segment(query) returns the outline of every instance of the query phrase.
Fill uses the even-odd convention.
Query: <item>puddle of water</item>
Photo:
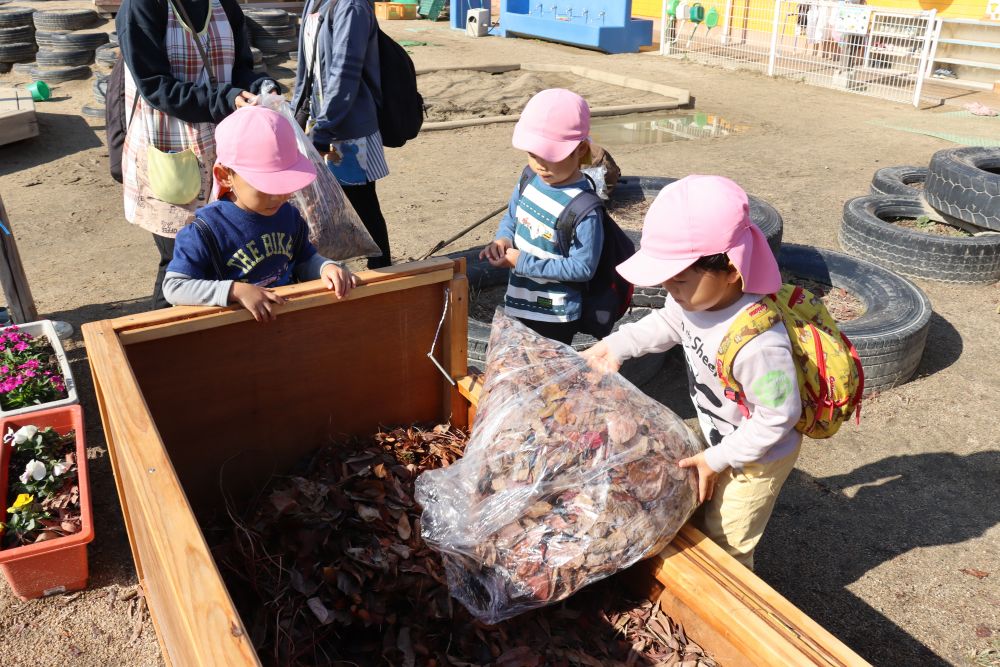
[[[746,128],[737,126],[713,114],[699,112],[692,114],[664,116],[644,114],[593,118],[591,122],[591,136],[600,145],[619,144],[654,144],[703,138],[724,137],[739,132]]]

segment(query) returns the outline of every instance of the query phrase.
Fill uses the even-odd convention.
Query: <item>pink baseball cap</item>
[[[218,124],[215,131],[216,147],[216,164],[225,166],[236,172],[254,188],[264,193],[277,195],[293,193],[311,184],[316,179],[316,170],[310,159],[300,152],[297,145],[295,130],[284,116],[268,108],[256,106],[246,106],[237,110]],[[218,197],[220,189],[218,182],[213,182],[212,200]]]
[[[639,250],[629,259],[617,267],[618,273],[637,286],[654,286],[662,283],[689,267],[701,257],[725,252],[742,277],[744,293],[769,294],[776,292],[782,283],[778,265],[763,233],[750,219],[748,196],[733,180],[720,176],[690,175],[664,187],[656,197],[645,217]]]
[[[589,107],[583,98],[569,90],[556,88],[541,91],[530,99],[522,112],[513,132],[512,143],[515,148],[531,153],[549,162],[557,162],[567,158],[580,143],[588,139],[590,130],[590,112]]]

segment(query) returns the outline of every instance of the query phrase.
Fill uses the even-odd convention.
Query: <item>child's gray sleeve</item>
[[[162,288],[165,299],[172,305],[227,306],[229,294],[233,280],[220,280],[196,279],[184,274],[168,271],[165,276]]]

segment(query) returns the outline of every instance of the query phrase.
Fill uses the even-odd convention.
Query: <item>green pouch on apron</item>
[[[158,199],[164,202],[180,206],[188,204],[197,198],[201,190],[202,184],[201,168],[197,157],[191,148],[178,152],[166,153],[149,144],[147,148],[147,175],[151,193]]]

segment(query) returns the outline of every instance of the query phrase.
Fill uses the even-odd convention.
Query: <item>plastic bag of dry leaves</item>
[[[678,468],[677,462],[700,451],[700,445],[679,417],[616,374],[597,374],[569,347],[536,334],[498,309],[493,321],[484,386],[474,426],[464,457],[449,467],[423,472],[416,482],[416,498],[423,508],[421,528],[423,540],[443,554],[450,592],[479,619],[490,624],[563,599],[580,589],[661,550],[673,537],[697,506],[694,472]]]

